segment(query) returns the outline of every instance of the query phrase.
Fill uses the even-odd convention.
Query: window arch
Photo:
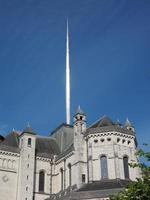
[[[31,146],[31,138],[28,138],[28,146]]]
[[[128,157],[126,156],[124,156],[123,159],[124,173],[124,175],[125,179],[129,179],[129,170],[128,161]]]
[[[40,171],[39,174],[39,192],[44,192],[45,182],[45,172],[44,171]]]
[[[104,155],[103,154],[100,158],[101,174],[101,178],[103,179],[107,179],[108,177],[108,172],[107,161],[107,157]]]
[[[63,186],[64,178],[63,172],[63,168],[60,169],[61,179],[61,190],[63,190]]]
[[[71,164],[69,162],[68,166],[69,172],[69,186],[71,186],[72,178],[72,173]]]

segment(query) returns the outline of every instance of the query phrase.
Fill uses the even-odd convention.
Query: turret
[[[86,130],[86,116],[80,107],[79,105],[76,112],[76,114],[74,116],[74,128],[75,132],[84,133]]]
[[[86,152],[87,154],[86,145],[86,141],[84,137],[84,134],[86,130],[86,116],[82,110],[81,109],[79,105],[78,108],[74,117],[74,140],[75,158],[76,166],[74,170],[75,170],[75,176],[73,177],[78,188],[80,188],[86,181],[87,183],[87,170],[85,166],[87,159]]]
[[[35,165],[35,151],[36,139],[36,135],[30,125],[28,125],[24,130],[20,136],[19,138],[20,154],[20,161],[19,178],[19,182],[18,199],[21,200],[33,200],[34,184],[34,177],[35,171],[34,173]]]
[[[124,127],[127,128],[127,129],[132,131],[135,132],[134,126],[132,124],[129,120],[127,117]]]

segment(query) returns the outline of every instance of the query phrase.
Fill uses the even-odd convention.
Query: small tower
[[[28,123],[28,125],[21,134],[19,138],[20,154],[19,176],[19,183],[18,188],[19,188],[18,192],[18,196],[17,200],[33,200],[34,185],[35,163],[35,153],[36,139],[36,135],[30,126]]]
[[[86,141],[84,137],[84,134],[86,130],[86,117],[84,113],[81,109],[79,105],[78,108],[74,117],[74,141],[75,159],[76,164],[77,162],[75,169],[74,169],[75,171],[73,179],[74,179],[77,186],[79,189],[86,181],[87,183],[87,172],[85,162],[86,164],[87,159],[86,152],[87,154],[86,147]]]
[[[132,124],[129,120],[127,117],[124,127],[129,130],[135,132],[134,126]]]
[[[79,132],[77,133],[81,133],[80,134],[85,132],[86,130],[86,116],[80,107],[79,105],[76,112],[76,113],[74,117],[74,129],[76,133]]]

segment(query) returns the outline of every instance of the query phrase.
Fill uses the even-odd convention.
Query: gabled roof
[[[74,151],[74,145],[72,143],[70,146],[57,156],[56,161],[62,158],[63,157],[64,157],[70,153],[70,152]]]
[[[56,139],[58,146],[59,144],[60,150],[62,152],[67,149],[70,145],[71,144],[73,143],[73,127],[74,126],[70,125],[64,123],[62,124],[55,129],[51,134],[50,137],[51,135],[51,137]]]
[[[69,124],[63,123],[62,123],[50,133],[50,136],[54,134],[56,132],[62,128],[73,128],[73,126]]]

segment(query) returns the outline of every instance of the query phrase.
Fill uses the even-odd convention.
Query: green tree
[[[150,152],[145,152],[145,151],[141,149],[137,151],[137,155],[144,161],[138,164],[130,163],[130,167],[139,167],[141,170],[141,178],[137,178],[137,181],[133,182],[130,183],[127,187],[127,188],[120,192],[116,195],[112,196],[110,196],[110,200],[150,200],[150,168],[149,164],[150,160]]]

